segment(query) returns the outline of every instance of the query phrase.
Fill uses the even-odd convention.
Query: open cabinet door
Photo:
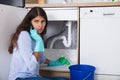
[[[12,34],[13,33],[14,33],[16,28],[22,20],[26,14],[27,13],[27,9],[15,7],[3,5],[0,4],[0,80],[8,80],[9,71],[9,67],[11,59],[11,55],[9,54],[8,49],[10,38]]]

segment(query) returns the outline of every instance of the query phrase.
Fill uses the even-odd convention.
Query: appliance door
[[[27,13],[27,9],[23,8],[20,8],[11,6],[1,5],[0,3],[0,80],[8,80],[9,70],[11,59],[12,54],[11,56],[8,52],[8,48],[10,41],[10,39],[12,35],[15,31],[16,27],[19,25],[26,14]]]
[[[120,69],[119,71],[120,65],[120,61],[119,63],[120,55],[120,7],[93,7],[89,8],[80,8],[80,63],[83,64],[87,64],[94,65],[96,68],[96,74],[107,74],[116,75],[120,75]]]

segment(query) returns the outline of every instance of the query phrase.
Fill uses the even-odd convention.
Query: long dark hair
[[[18,37],[21,31],[25,31],[29,32],[31,25],[32,27],[31,21],[32,19],[38,16],[42,16],[46,21],[45,29],[44,30],[41,34],[42,35],[46,33],[46,28],[48,21],[46,13],[41,7],[35,7],[31,8],[31,9],[27,14],[21,23],[17,28],[11,39],[11,40],[8,50],[10,53],[11,55],[13,51],[13,48],[17,46],[17,43]]]

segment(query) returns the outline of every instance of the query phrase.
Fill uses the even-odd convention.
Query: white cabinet
[[[48,22],[47,31],[44,38],[45,38],[45,47],[46,45],[45,55],[48,59],[52,60],[56,60],[57,59],[60,57],[64,56],[65,57],[70,61],[71,65],[73,64],[77,64],[78,62],[78,58],[77,41],[78,41],[77,34],[77,30],[78,26],[77,28],[78,12],[78,8],[44,8],[45,12],[46,11],[48,18]],[[65,71],[69,71],[68,67],[70,66],[67,65],[63,65],[65,66],[49,67],[51,68],[47,67],[41,67],[42,70],[48,70]]]
[[[45,52],[45,54],[44,54],[47,58],[51,60],[55,60],[62,56],[66,57],[70,62],[72,66],[72,64],[77,64],[78,62],[78,50],[77,46],[78,36],[77,38],[78,33],[77,32],[78,28],[77,24],[78,26],[78,10],[77,6],[76,8],[72,7],[74,8],[44,8],[46,12],[48,17],[48,21],[47,32],[45,36],[48,39],[45,39],[45,44],[47,44],[46,47],[47,45]],[[44,76],[59,76],[68,77],[69,79],[69,65],[58,66],[52,67],[45,67],[44,64],[42,68],[41,66],[41,69],[40,74]],[[54,45],[52,48],[51,45]],[[50,45],[50,48],[47,48],[49,47]],[[51,72],[51,75],[50,74]]]
[[[78,20],[78,19],[77,15],[78,16],[77,12],[77,8],[45,8],[46,14],[47,12],[48,20],[51,21],[57,21],[66,20],[70,20],[74,21]]]

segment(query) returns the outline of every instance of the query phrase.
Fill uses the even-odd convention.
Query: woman
[[[46,78],[40,77],[38,73],[39,73],[39,63],[45,63],[49,65],[47,66],[57,66],[65,64],[65,62],[62,63],[57,60],[55,61],[47,60],[49,59],[45,58],[43,54],[44,50],[44,46],[42,38],[42,35],[45,34],[46,30],[47,22],[48,24],[47,16],[45,12],[42,8],[38,7],[33,7],[27,14],[19,26],[17,27],[16,31],[13,36],[10,43],[9,50],[8,50],[12,55],[13,53],[12,57],[10,69],[9,80],[66,80],[65,78],[59,77]]]

